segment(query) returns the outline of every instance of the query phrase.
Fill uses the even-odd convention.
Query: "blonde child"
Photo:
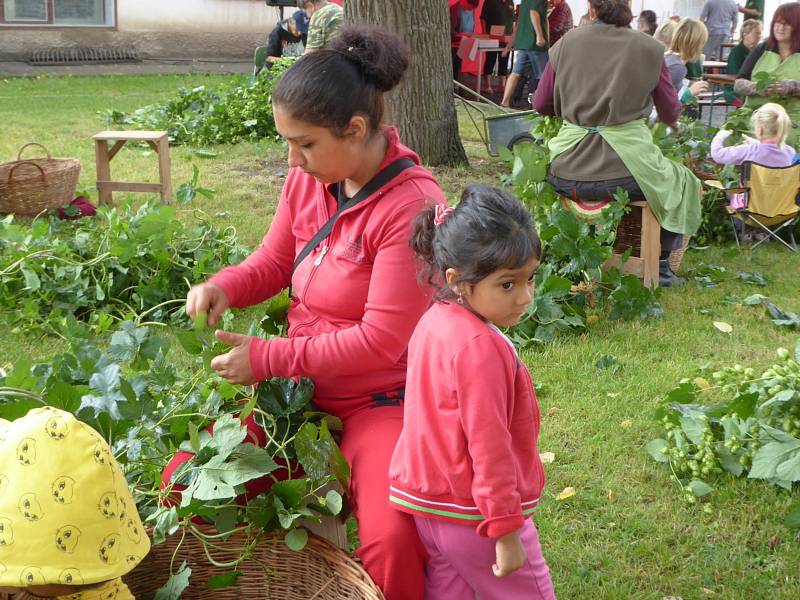
[[[669,71],[672,82],[681,103],[685,104],[691,101],[699,94],[708,90],[708,83],[704,81],[697,81],[690,83],[687,79],[687,63],[695,62],[702,57],[701,53],[708,36],[706,26],[700,21],[688,17],[682,19],[674,30],[664,60]]]
[[[725,140],[732,132],[728,130],[720,130],[712,140],[710,152],[713,160],[721,165],[740,165],[747,161],[753,162],[769,167],[785,167],[791,165],[795,156],[795,149],[785,143],[791,127],[791,120],[783,107],[775,103],[766,103],[756,110],[751,117],[751,128],[757,139],[747,138],[744,144],[727,147],[723,145]],[[738,210],[746,207],[746,200],[744,194],[732,194],[730,201],[730,207]]]
[[[444,204],[425,210],[418,216],[412,236],[412,247],[425,266],[429,281],[440,287],[438,298],[417,325],[409,345],[403,428],[390,465],[390,501],[396,509],[412,514],[422,543],[429,557],[425,575],[425,600],[516,600],[551,600],[555,598],[549,572],[539,544],[537,531],[530,518],[546,480],[537,449],[540,414],[529,374],[508,338],[497,328],[513,326],[525,312],[533,297],[534,277],[540,261],[540,245],[531,216],[517,199],[502,190],[484,185],[469,185],[455,210]]]
[[[26,416],[11,422],[0,420],[0,593],[18,593],[24,591],[39,597],[79,600],[130,600],[134,598],[120,577],[135,567],[150,550],[150,542],[140,520],[126,481],[105,440],[91,428],[69,413],[48,407],[31,410]]]

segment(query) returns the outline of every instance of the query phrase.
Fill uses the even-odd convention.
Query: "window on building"
[[[85,27],[98,26],[106,27],[114,25],[114,18],[115,0],[0,0],[0,25],[11,26],[49,26],[60,27],[81,26]]]

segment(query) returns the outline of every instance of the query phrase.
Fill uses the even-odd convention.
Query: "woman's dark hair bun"
[[[339,35],[331,42],[329,48],[344,55],[349,60],[358,67],[365,82],[374,86],[382,92],[388,92],[400,82],[409,65],[409,50],[400,37],[378,27],[362,25],[350,25],[342,28]]]

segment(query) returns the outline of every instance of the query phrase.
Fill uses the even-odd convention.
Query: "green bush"
[[[191,89],[181,88],[176,96],[164,103],[148,105],[129,114],[114,110],[101,112],[100,116],[109,127],[151,130],[168,130],[170,143],[200,146],[277,137],[272,110],[271,96],[273,87],[296,58],[283,58],[269,69],[265,69],[256,77],[237,77],[232,83],[212,88],[200,86]]]

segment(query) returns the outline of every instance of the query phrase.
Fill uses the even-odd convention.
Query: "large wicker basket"
[[[265,534],[252,547],[252,554],[235,567],[241,573],[234,587],[212,590],[205,586],[211,576],[231,572],[231,568],[216,567],[208,560],[203,543],[194,535],[186,535],[180,544],[180,535],[173,535],[163,544],[153,546],[145,560],[124,579],[136,598],[150,598],[155,590],[166,582],[168,565],[174,560],[176,569],[185,559],[192,569],[190,584],[181,597],[187,599],[213,598],[220,600],[256,599],[263,600],[383,600],[383,595],[359,564],[346,553],[324,540],[311,534],[307,545],[301,553],[288,549],[281,536]],[[248,545],[247,535],[241,531],[207,549],[216,562],[227,562],[237,559],[243,546]],[[198,529],[207,534],[214,534],[213,526],[199,525]]]
[[[43,211],[67,205],[73,200],[80,171],[80,161],[72,158],[53,158],[43,145],[34,142],[22,145],[17,155],[17,160],[0,165],[0,213],[13,213],[24,216],[35,216]],[[38,146],[43,149],[47,156],[43,158],[22,159],[22,153],[28,146]]]
[[[291,551],[285,544],[282,536],[263,535],[254,546],[250,557],[238,563],[235,568],[241,573],[235,586],[219,589],[208,589],[206,584],[210,576],[231,572],[233,567],[216,567],[208,560],[204,546],[195,536],[187,534],[180,544],[181,535],[177,534],[167,538],[165,543],[153,546],[147,557],[130,573],[123,578],[136,600],[152,599],[155,590],[167,582],[170,563],[177,570],[185,560],[192,569],[189,585],[180,596],[184,600],[207,599],[228,600],[385,600],[384,596],[357,561],[341,550],[313,534],[309,535],[308,545],[300,552]],[[209,552],[215,560],[225,562],[235,560],[240,554],[240,548],[249,544],[245,534],[240,533],[216,544]],[[13,600],[33,600],[32,596],[25,594],[13,595]],[[213,527],[199,524],[198,528],[208,534],[214,534]]]

